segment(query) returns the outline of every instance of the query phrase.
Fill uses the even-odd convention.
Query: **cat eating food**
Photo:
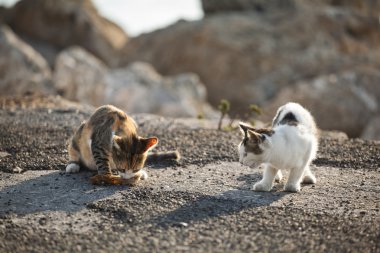
[[[91,116],[88,121],[82,123],[69,141],[68,146],[68,151],[70,160],[66,168],[66,173],[75,173],[79,171],[81,167],[85,167],[91,170],[96,170],[97,174],[90,179],[93,184],[134,185],[140,180],[144,180],[148,177],[147,173],[142,169],[146,160],[149,156],[148,151],[157,145],[158,141],[157,137],[144,138],[137,135],[137,125],[134,120],[121,110],[111,105],[106,105],[98,108]],[[160,156],[164,159],[179,160],[179,154],[176,150],[164,153],[156,153],[153,155],[155,160],[159,160]],[[112,173],[113,170],[119,171],[117,176]]]
[[[285,185],[285,190],[291,192],[298,192],[301,188],[301,183],[316,184],[316,179],[310,169],[310,164],[316,157],[318,146],[318,131],[314,120],[310,112],[299,104],[290,102],[280,107],[272,123],[272,127],[268,129],[256,129],[244,123],[240,123],[240,127],[243,134],[243,139],[238,147],[239,153],[239,160],[243,165],[253,166],[263,164],[264,168],[263,178],[253,186],[253,191],[271,191],[275,180],[281,180],[282,176],[281,170],[286,169],[290,170],[288,179]]]

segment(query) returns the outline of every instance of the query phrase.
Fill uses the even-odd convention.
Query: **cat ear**
[[[255,130],[250,130],[250,129],[246,132],[248,133],[248,137],[256,142],[257,142],[263,139],[263,135],[254,131]]]
[[[245,123],[241,122],[239,122],[240,129],[242,133],[246,136],[247,136],[247,131],[249,130],[254,131],[255,129],[251,126]]]
[[[158,138],[154,137],[150,137],[152,138],[141,138],[140,141],[141,145],[141,149],[140,152],[143,153],[144,153],[151,149],[158,144]]]

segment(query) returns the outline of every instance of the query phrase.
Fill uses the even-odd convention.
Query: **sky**
[[[201,19],[203,16],[200,0],[93,0],[94,3],[101,15],[116,23],[123,28],[130,37],[132,37],[161,28],[165,27],[181,19],[190,20],[194,20]],[[0,0],[0,5],[6,6],[10,6],[19,0]]]

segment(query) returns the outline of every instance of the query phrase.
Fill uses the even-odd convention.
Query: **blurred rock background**
[[[231,103],[232,116],[243,117],[250,104],[258,104],[265,112],[259,119],[265,122],[270,121],[277,107],[289,101],[300,102],[311,111],[321,129],[345,131],[349,136],[380,140],[379,118],[380,78],[380,27],[379,22],[380,0],[202,0],[201,5],[205,14],[202,19],[194,21],[180,21],[167,27],[135,37],[130,37],[117,25],[101,16],[91,0],[21,0],[11,8],[0,7],[0,95],[19,95],[31,93],[58,94],[68,99],[97,106],[106,103],[112,103],[129,112],[152,113],[175,117],[218,116],[215,109],[221,99],[228,99]]]

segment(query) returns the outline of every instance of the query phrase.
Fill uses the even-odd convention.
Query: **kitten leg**
[[[110,129],[106,129],[108,130],[103,130],[103,132],[94,132],[91,137],[91,142],[90,144],[92,153],[97,169],[99,175],[112,175],[112,173],[109,160],[111,155],[112,147],[112,130]]]
[[[278,170],[276,175],[275,178],[275,182],[277,182],[277,183],[281,181],[283,177],[283,175],[281,171],[282,170]]]
[[[277,174],[278,169],[271,166],[267,164],[264,170],[263,179],[255,184],[253,187],[253,190],[256,191],[270,191],[272,188],[276,174]]]
[[[316,182],[316,178],[311,171],[309,165],[308,166],[307,165],[303,174],[303,178],[302,183],[309,184],[315,184]]]
[[[299,192],[301,188],[301,183],[300,185],[302,178],[304,169],[301,167],[295,168],[292,168],[290,172],[289,177],[285,186],[285,191],[294,192]]]
[[[69,161],[66,167],[66,173],[75,173],[79,172],[80,168],[80,163],[79,165],[80,158],[80,154],[78,150],[74,147],[77,147],[77,145],[75,145],[74,140],[71,140],[69,145],[68,148],[69,157]]]

